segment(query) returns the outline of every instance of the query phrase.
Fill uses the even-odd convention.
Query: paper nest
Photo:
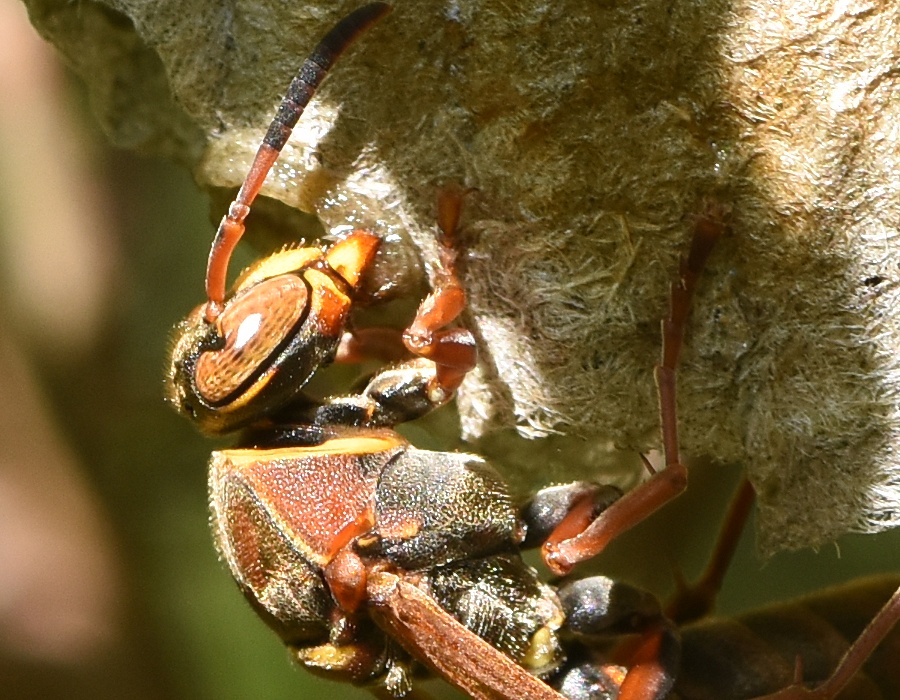
[[[519,450],[505,472],[520,490],[563,479],[597,477],[598,448],[612,444],[631,453],[657,446],[658,414],[651,370],[659,355],[659,326],[678,259],[691,238],[691,217],[710,199],[730,207],[733,226],[712,257],[699,289],[678,381],[683,453],[743,464],[759,492],[761,549],[767,551],[826,543],[845,531],[875,531],[900,524],[898,321],[900,191],[900,64],[897,5],[871,2],[792,2],[620,3],[397,0],[394,12],[340,60],[328,84],[306,114],[263,194],[317,215],[327,231],[358,224],[388,237],[383,275],[401,292],[409,283],[409,250],[434,260],[434,202],[438,186],[452,181],[478,190],[468,197],[462,236],[465,283],[471,298],[466,322],[478,339],[481,360],[458,396],[464,434],[491,453],[516,429],[524,438],[563,437],[566,459],[549,461],[541,448]],[[115,142],[174,157],[192,167],[205,188],[237,188],[292,73],[324,31],[355,4],[262,2],[110,2],[105,5],[27,0],[35,25],[58,46],[88,83],[96,111]]]

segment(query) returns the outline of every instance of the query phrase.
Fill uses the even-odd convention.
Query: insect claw
[[[658,470],[654,467],[652,463],[647,456],[643,453],[639,453],[639,456],[648,472],[652,475],[656,474]]]
[[[802,685],[804,676],[803,663],[803,659],[801,655],[797,654],[795,659],[794,678],[794,682],[797,686]]]

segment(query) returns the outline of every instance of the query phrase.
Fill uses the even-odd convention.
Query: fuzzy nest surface
[[[464,435],[501,463],[518,488],[598,475],[609,445],[635,453],[658,445],[658,415],[652,369],[659,355],[659,325],[679,258],[690,240],[693,217],[710,201],[731,208],[731,230],[714,252],[698,290],[678,382],[683,452],[744,465],[759,493],[762,550],[820,545],[847,531],[875,531],[900,524],[898,321],[900,191],[900,3],[848,0],[801,2],[744,0],[506,3],[490,0],[396,0],[394,12],[348,52],[305,115],[263,193],[316,217],[327,232],[362,225],[385,236],[381,284],[403,291],[434,257],[434,192],[449,181],[478,189],[467,201],[461,236],[469,307],[465,322],[479,339],[480,363],[459,394]],[[257,0],[72,2],[26,0],[34,23],[87,81],[96,112],[115,143],[176,158],[193,169],[200,185],[220,194],[238,187],[292,73],[322,34],[356,4]]]

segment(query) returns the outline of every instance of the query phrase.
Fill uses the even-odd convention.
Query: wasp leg
[[[672,284],[670,313],[662,322],[662,359],[655,372],[658,389],[662,434],[666,466],[614,503],[595,519],[590,520],[591,504],[576,504],[571,513],[543,545],[543,560],[556,575],[566,574],[577,563],[596,556],[613,539],[647,517],[684,490],[687,482],[686,470],[680,459],[677,428],[676,391],[676,369],[691,299],[706,261],[715,243],[726,229],[725,212],[719,207],[709,206],[705,214],[697,219],[694,228],[694,235],[688,256],[681,261],[678,279]]]
[[[755,491],[746,477],[742,482],[730,505],[725,521],[707,567],[699,579],[691,585],[687,584],[679,574],[677,578],[678,590],[666,606],[666,616],[677,624],[682,625],[704,617],[713,610],[714,605],[750,514],[755,500]]]
[[[396,362],[410,356],[403,343],[402,332],[394,328],[384,327],[368,327],[345,332],[341,339],[335,354],[334,363],[358,363],[373,359],[390,362]]]
[[[359,393],[329,397],[316,409],[313,421],[316,426],[342,425],[358,427],[389,427],[416,419],[447,403],[454,395],[444,391],[439,385],[437,364],[429,360],[419,358],[382,369],[371,378],[363,391]]]
[[[468,330],[461,328],[444,328],[458,318],[465,306],[466,295],[456,272],[457,251],[454,247],[455,238],[464,191],[454,188],[445,188],[440,192],[438,204],[439,250],[439,263],[434,271],[432,283],[433,290],[420,304],[416,316],[403,335],[404,346],[414,355],[431,360],[436,366],[437,372],[430,388],[432,393],[451,395],[459,385],[466,374],[476,365],[476,348],[474,338]]]
[[[623,495],[621,490],[615,486],[586,481],[579,481],[545,487],[534,494],[531,499],[522,506],[519,515],[526,527],[525,536],[521,544],[524,549],[541,546],[559,527],[567,518],[571,524],[571,513],[576,509],[583,513],[583,529]],[[581,530],[576,529],[572,532],[573,536]]]
[[[813,689],[803,687],[800,680],[788,687],[774,693],[758,697],[753,700],[832,700],[841,692],[863,665],[876,648],[887,636],[900,619],[900,588],[898,588],[887,602],[869,623],[843,656],[832,674],[824,683]],[[798,667],[798,676],[802,677],[802,669]]]
[[[616,653],[614,661],[626,670],[618,688],[617,700],[661,700],[667,697],[674,684],[681,657],[681,643],[677,627],[665,617],[655,596],[632,586],[601,576],[597,576],[566,583],[557,591],[565,614],[565,629],[590,646],[603,637],[630,634],[639,635],[635,641],[627,643]],[[566,670],[552,682],[560,690],[574,684],[569,672],[575,672],[574,685],[585,675],[584,664]],[[608,678],[609,664],[604,664],[600,669],[604,678]],[[574,693],[571,688],[567,693],[579,698],[583,693]]]
[[[402,333],[390,328],[373,327],[347,331],[342,338],[334,358],[336,362],[350,363],[376,359],[396,362],[411,354],[419,359],[397,366],[377,375],[370,384],[371,392],[380,396],[398,393],[388,385],[398,381],[400,386],[405,387],[427,381],[415,391],[427,396],[428,409],[422,412],[414,409],[404,421],[417,417],[450,399],[466,374],[476,365],[476,346],[472,334],[465,328],[444,328],[456,320],[465,307],[466,296],[456,272],[455,236],[463,197],[467,192],[454,188],[445,188],[440,192],[438,204],[439,263],[433,274],[433,290],[419,305],[415,318]],[[398,370],[407,375],[398,380]]]
[[[314,646],[287,644],[291,657],[312,672],[328,679],[369,686],[373,694],[377,697],[394,699],[399,697],[424,699],[429,697],[418,694],[412,695],[412,679],[416,672],[414,663],[398,648],[392,643],[386,642],[379,630],[369,623],[362,629],[357,631],[357,640],[343,644],[328,643]]]

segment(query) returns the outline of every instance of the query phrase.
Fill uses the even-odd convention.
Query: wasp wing
[[[367,588],[372,618],[418,660],[433,669],[444,679],[477,700],[565,700],[556,691],[468,629],[437,604],[427,593],[412,582],[390,573],[381,572],[370,575]]]

